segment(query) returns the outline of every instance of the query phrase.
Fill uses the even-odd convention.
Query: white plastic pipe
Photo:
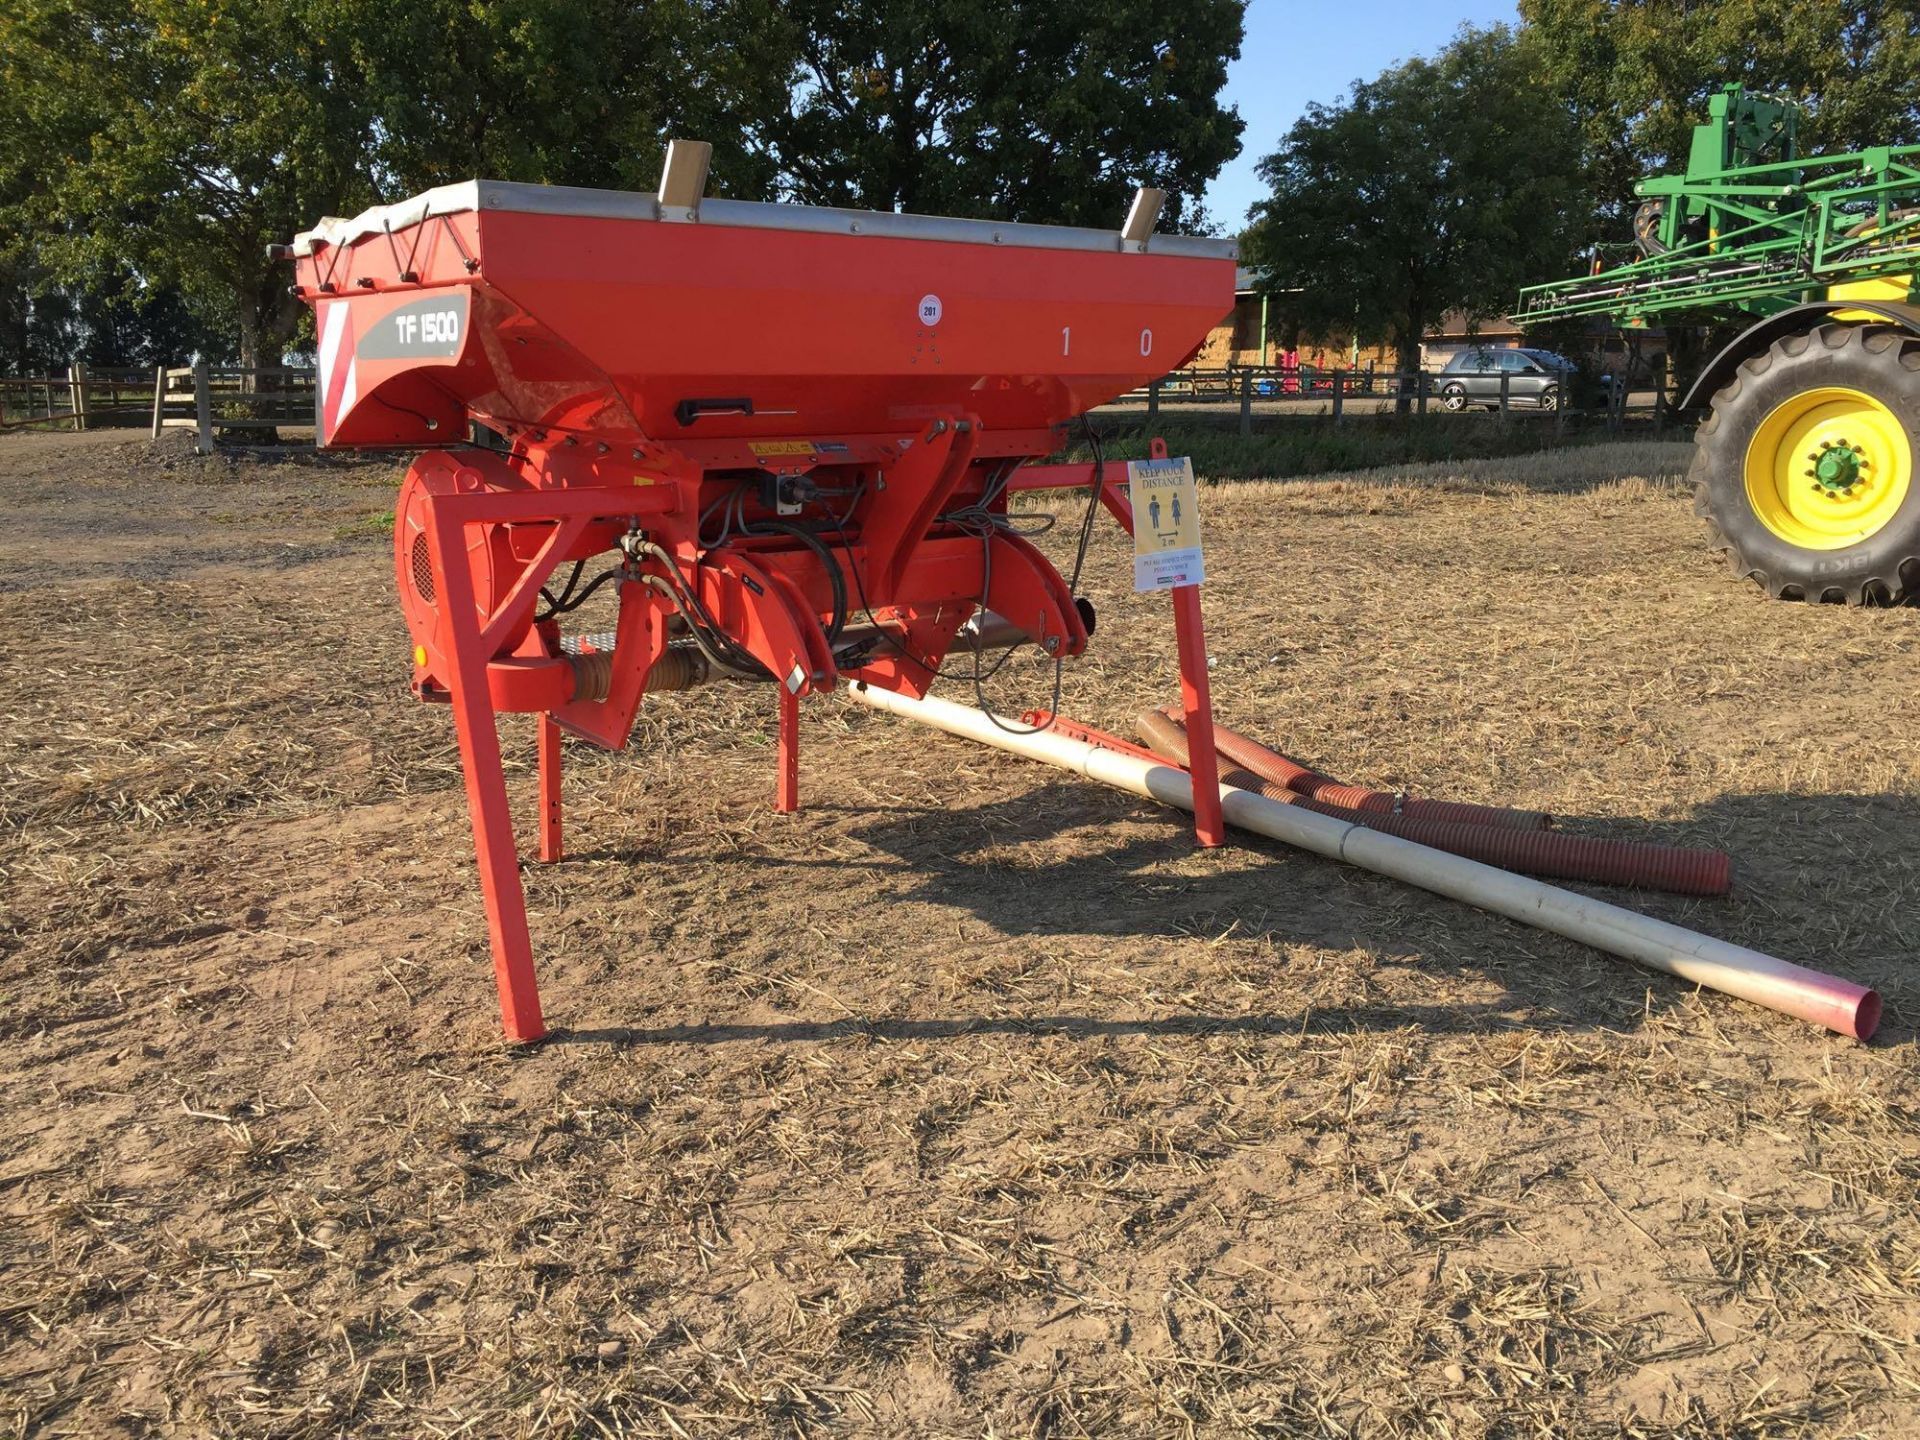
[[[1869,1039],[1879,1023],[1882,1005],[1876,992],[1860,985],[1535,880],[1311,811],[1281,804],[1256,793],[1221,785],[1222,807],[1229,824],[1412,884],[1855,1038]],[[1046,731],[1025,734],[1017,721],[996,721],[981,710],[930,697],[921,700],[856,682],[853,697],[874,708],[1065,769],[1165,804],[1192,810],[1192,785],[1187,772]]]

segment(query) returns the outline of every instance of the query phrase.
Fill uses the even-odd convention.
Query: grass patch
[[[1107,458],[1121,460],[1146,457],[1152,437],[1165,438],[1170,454],[1191,456],[1197,477],[1211,481],[1317,475],[1432,462],[1453,462],[1538,453],[1620,438],[1598,427],[1555,432],[1551,421],[1539,416],[1519,416],[1505,426],[1484,415],[1434,415],[1404,419],[1391,415],[1351,415],[1336,426],[1327,415],[1257,416],[1253,435],[1239,435],[1236,415],[1214,421],[1199,417],[1162,417],[1153,423],[1132,415],[1098,421]],[[1089,460],[1092,454],[1081,438],[1063,456],[1069,460]],[[1672,431],[1666,438],[1686,438]]]
[[[336,528],[334,534],[335,540],[343,540],[392,535],[395,515],[390,510],[366,514]]]

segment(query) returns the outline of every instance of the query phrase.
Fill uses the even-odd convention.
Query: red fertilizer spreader
[[[319,443],[331,447],[419,447],[395,507],[396,580],[412,640],[414,693],[451,704],[463,761],[506,1033],[524,1042],[544,1034],[495,713],[538,714],[541,859],[560,857],[560,735],[620,749],[645,695],[719,680],[766,681],[778,698],[778,808],[797,809],[798,700],[847,679],[920,696],[949,655],[1030,642],[1063,661],[1084,651],[1092,612],[1006,514],[1018,467],[1060,449],[1065,422],[1182,364],[1234,303],[1232,242],[1152,234],[1160,196],[1142,190],[1121,230],[1102,231],[705,199],[707,146],[675,142],[657,195],[473,181],[306,231],[276,253],[296,260],[298,296],[316,309]],[[568,617],[608,585],[618,603],[610,634],[570,635]],[[1054,482],[1101,478],[1049,469]]]

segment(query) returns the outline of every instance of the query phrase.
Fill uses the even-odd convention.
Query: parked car
[[[1455,352],[1433,384],[1446,411],[1460,412],[1475,404],[1498,409],[1503,375],[1506,379],[1508,402],[1514,408],[1558,409],[1571,385],[1577,367],[1559,354],[1544,350],[1471,347]]]

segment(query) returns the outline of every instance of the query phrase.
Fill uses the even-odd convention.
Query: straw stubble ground
[[[1889,1020],[1865,1048],[1375,878],[1265,845],[1196,853],[1177,816],[830,700],[808,704],[804,815],[771,815],[770,704],[752,689],[662,698],[628,755],[572,757],[569,863],[527,875],[553,1041],[528,1054],[497,1043],[485,935],[447,715],[409,702],[384,536],[391,467],[171,461],[118,438],[17,437],[0,446],[8,663],[0,677],[4,914],[0,1169],[0,1423],[30,1435],[712,1434],[1578,1436],[1910,1435],[1920,1430],[1920,1139],[1916,1135],[1914,615],[1775,605],[1715,568],[1675,485],[1683,448],[1607,447],[1521,461],[1208,491],[1209,618],[1222,714],[1356,781],[1555,810],[1575,829],[1730,846],[1741,868],[1732,901],[1634,900],[1652,912],[1882,985]],[[1125,551],[1103,527],[1088,570],[1101,634],[1066,680],[1066,708],[1113,728],[1170,691],[1165,604],[1128,595]],[[992,684],[1005,708],[1041,702],[1049,674],[1027,663]]]

